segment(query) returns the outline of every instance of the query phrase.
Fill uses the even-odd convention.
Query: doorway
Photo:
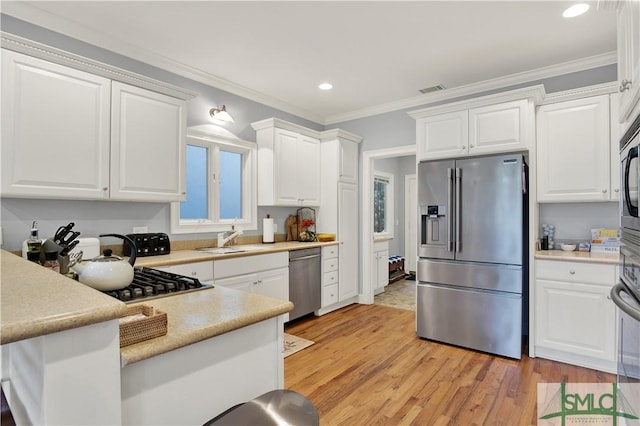
[[[373,195],[375,160],[399,157],[412,156],[416,156],[416,149],[415,145],[408,145],[392,148],[369,151],[364,151],[362,154],[363,161],[362,202],[362,234],[362,269],[361,273],[362,281],[361,292],[359,296],[359,303],[366,304],[374,304],[374,288],[372,268],[372,261],[374,254],[374,229],[373,225],[374,221]],[[403,226],[401,239],[404,240],[404,228]],[[404,200],[402,204],[404,211]],[[401,181],[404,183],[404,176]],[[404,242],[401,247],[404,249]]]

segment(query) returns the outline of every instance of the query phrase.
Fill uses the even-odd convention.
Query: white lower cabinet
[[[378,294],[384,292],[384,288],[388,285],[389,281],[388,277],[389,277],[388,271],[389,257],[388,240],[383,242],[378,242],[374,243],[373,264],[372,279],[374,282],[374,294]]]
[[[213,261],[206,261],[202,262],[195,262],[191,263],[167,266],[153,268],[163,271],[180,275],[196,278],[202,283],[211,282],[213,281]]]
[[[214,261],[214,286],[222,286],[250,292],[283,300],[289,300],[289,252],[280,252],[261,255],[234,258]],[[285,321],[288,321],[288,314],[285,314]]]
[[[337,245],[335,246],[322,247],[322,274],[321,307],[326,307],[339,302],[339,250]]]
[[[535,287],[535,356],[614,373],[616,368],[617,327],[615,306],[609,298],[610,289],[616,282],[616,265],[544,260],[536,260],[535,265],[536,282]]]

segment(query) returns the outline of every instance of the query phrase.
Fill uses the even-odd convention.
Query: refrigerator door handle
[[[452,168],[447,168],[447,188],[448,192],[447,203],[447,210],[449,217],[447,225],[447,251],[451,253],[454,249],[453,233],[454,219],[451,208],[453,204],[453,186],[454,172]]]
[[[461,168],[456,168],[455,171],[455,216],[454,220],[455,224],[455,251],[460,253],[461,249],[461,234],[460,230],[461,214],[461,183],[462,173]]]

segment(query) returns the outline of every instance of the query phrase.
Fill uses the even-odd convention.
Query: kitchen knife
[[[78,245],[79,241],[80,240],[74,240],[65,247],[59,252],[59,255],[63,257],[67,255],[70,252]]]
[[[61,244],[66,235],[71,232],[72,229],[75,225],[75,223],[71,222],[65,226],[60,226],[56,232],[54,236],[54,242],[57,244]]]

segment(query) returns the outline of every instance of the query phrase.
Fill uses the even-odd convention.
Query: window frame
[[[209,179],[208,186],[208,219],[180,219],[180,202],[171,203],[171,234],[204,233],[218,232],[229,230],[231,225],[238,226],[245,230],[257,230],[257,147],[256,143],[205,131],[188,129],[184,150],[189,145],[205,147],[209,150],[207,173]],[[219,197],[219,170],[217,170],[220,150],[239,153],[243,154],[242,181],[242,218],[234,219],[219,219],[219,208],[216,204]],[[214,181],[213,172],[216,176]]]
[[[386,186],[385,215],[385,230],[382,232],[375,232],[375,228],[373,231],[374,240],[378,241],[383,240],[389,240],[394,238],[394,174],[377,170],[374,169],[372,187],[374,196],[373,205],[375,205],[375,184],[376,180],[382,180],[387,182]],[[373,211],[372,223],[375,227],[375,207]]]

